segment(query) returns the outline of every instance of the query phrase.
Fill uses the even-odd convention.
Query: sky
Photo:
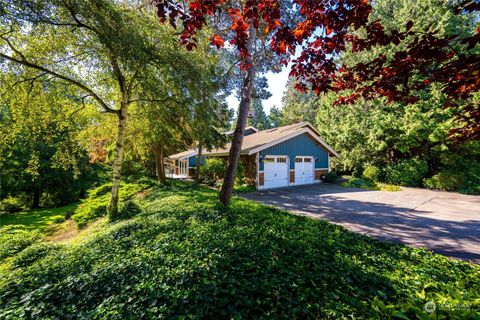
[[[282,104],[281,100],[286,89],[288,79],[288,75],[290,70],[290,63],[289,66],[283,68],[282,72],[278,73],[274,73],[270,72],[265,75],[268,81],[269,89],[272,95],[269,99],[263,101],[263,106],[267,115],[272,107],[275,106],[278,108],[281,108]],[[233,93],[226,99],[230,109],[238,110],[239,102]]]

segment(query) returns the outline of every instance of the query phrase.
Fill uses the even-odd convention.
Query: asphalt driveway
[[[350,230],[375,237],[381,240],[398,242],[417,247],[425,247],[435,252],[457,258],[471,260],[480,264],[480,196],[471,196],[455,193],[409,188],[404,188],[398,192],[373,191],[342,187],[338,185],[326,184],[317,184],[264,191],[241,195],[245,198],[289,210],[295,213],[315,218],[323,219],[343,226]]]

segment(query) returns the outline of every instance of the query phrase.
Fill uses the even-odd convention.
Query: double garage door
[[[272,188],[283,187],[289,185],[289,164],[287,156],[266,156],[264,159],[264,189]],[[294,184],[296,185],[314,183],[314,164],[313,157],[299,157],[301,156],[295,158],[295,180]]]

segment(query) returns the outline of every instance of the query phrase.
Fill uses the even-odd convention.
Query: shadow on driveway
[[[398,192],[373,191],[343,187],[329,184],[314,185],[293,187],[259,192],[241,195],[245,198],[291,211],[302,215],[326,220],[343,226],[352,231],[372,236],[381,240],[402,243],[417,247],[425,247],[435,252],[456,258],[475,261],[480,264],[480,197],[420,189],[406,188]]]

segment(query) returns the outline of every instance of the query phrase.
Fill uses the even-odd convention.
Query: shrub
[[[456,171],[449,170],[445,170],[436,174],[430,178],[426,178],[423,182],[424,186],[431,189],[435,189],[447,191],[451,191],[458,190],[465,186],[466,181],[466,177],[464,173]]]
[[[324,177],[323,181],[327,183],[335,183],[338,178],[338,176],[333,172],[328,172]]]
[[[386,182],[393,184],[405,186],[421,186],[424,178],[425,178],[428,172],[428,166],[425,160],[423,160],[416,158],[411,158],[413,159],[402,160],[390,165],[386,167]]]
[[[0,211],[3,211],[7,213],[14,213],[19,212],[25,209],[24,203],[18,198],[14,197],[8,197],[4,199],[3,199],[0,204]]]
[[[106,215],[108,206],[110,199],[110,193],[111,183],[108,183],[90,191],[88,197],[82,201],[80,205],[76,208],[75,212],[72,216],[72,220],[76,222],[80,228],[84,227],[91,221],[99,217]],[[119,194],[120,202],[128,200],[135,196],[139,192],[149,187],[147,184],[131,183],[123,183],[122,181]]]
[[[36,232],[20,229],[10,229],[6,227],[2,227],[0,234],[0,261],[6,258],[14,255],[28,247],[39,240],[39,234]]]
[[[345,187],[359,188],[364,189],[372,190],[379,189],[374,182],[368,179],[358,178],[353,178],[344,183],[340,184]]]
[[[376,182],[380,181],[381,171],[378,167],[371,165],[365,168],[363,172],[363,177],[364,177],[371,180]]]
[[[384,191],[393,192],[399,191],[401,190],[400,186],[389,184],[384,184],[382,183],[378,185],[380,189],[380,190]]]
[[[14,256],[13,261],[13,265],[16,267],[24,267],[28,266],[32,264],[36,261],[51,253],[55,249],[59,248],[59,246],[51,243],[41,242],[33,244]]]
[[[125,219],[129,219],[142,212],[142,208],[140,206],[136,201],[132,200],[126,200],[122,205],[118,213],[119,214],[114,217],[110,217],[111,221]]]
[[[214,185],[216,181],[224,177],[225,171],[225,166],[223,160],[218,158],[207,158],[204,165],[200,168],[200,177],[202,181],[210,185]]]

